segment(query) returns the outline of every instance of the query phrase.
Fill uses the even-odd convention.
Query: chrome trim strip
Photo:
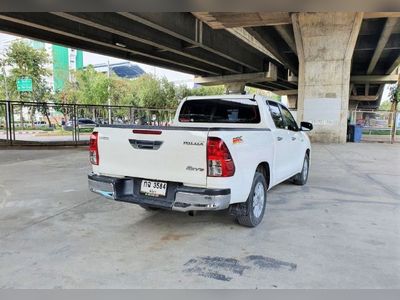
[[[160,130],[183,131],[219,131],[223,130],[230,131],[271,131],[271,129],[267,128],[258,128],[246,127],[242,128],[222,127],[196,127],[164,126],[160,126],[138,125],[115,125],[101,124],[96,127],[107,128],[114,128],[137,129]],[[241,123],[236,123],[239,124],[243,124]]]

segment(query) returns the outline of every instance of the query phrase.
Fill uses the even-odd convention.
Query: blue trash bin
[[[355,125],[354,128],[354,142],[361,142],[362,136],[362,128],[364,128],[360,125]]]

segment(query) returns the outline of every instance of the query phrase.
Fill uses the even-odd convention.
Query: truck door
[[[290,163],[287,158],[290,156],[290,137],[285,127],[285,123],[281,112],[277,103],[268,100],[269,108],[269,112],[275,125],[275,129],[272,129],[273,136],[275,149],[274,154],[273,174],[274,182],[277,183],[285,179],[289,176],[291,170]]]
[[[289,163],[290,163],[289,167],[290,175],[297,174],[301,170],[304,158],[304,152],[305,154],[304,146],[304,142],[303,137],[299,130],[299,128],[294,118],[288,109],[282,105],[279,104],[285,125],[285,130],[287,131],[288,139],[288,146],[290,154],[287,158]]]

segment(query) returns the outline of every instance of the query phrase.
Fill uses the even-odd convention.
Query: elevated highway
[[[378,108],[385,84],[397,81],[400,58],[400,13],[355,13],[291,13],[285,12],[263,13],[224,13],[204,12],[182,13],[75,13],[56,12],[36,13],[2,13],[0,15],[0,30],[5,32],[129,60],[150,64],[196,75],[196,82],[203,84],[225,84],[239,89],[247,85],[269,90],[282,95],[288,95],[290,106],[298,110],[297,119],[313,121],[317,127],[312,136],[315,141],[344,142],[348,108]]]

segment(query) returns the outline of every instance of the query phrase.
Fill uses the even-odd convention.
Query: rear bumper
[[[144,205],[185,212],[199,210],[220,210],[229,208],[231,194],[230,189],[208,189],[191,187],[187,187],[177,183],[168,182],[168,188],[166,197],[150,197],[139,193],[141,179],[135,178],[118,178],[96,175],[92,173],[88,175],[89,189],[93,192],[110,199]]]

